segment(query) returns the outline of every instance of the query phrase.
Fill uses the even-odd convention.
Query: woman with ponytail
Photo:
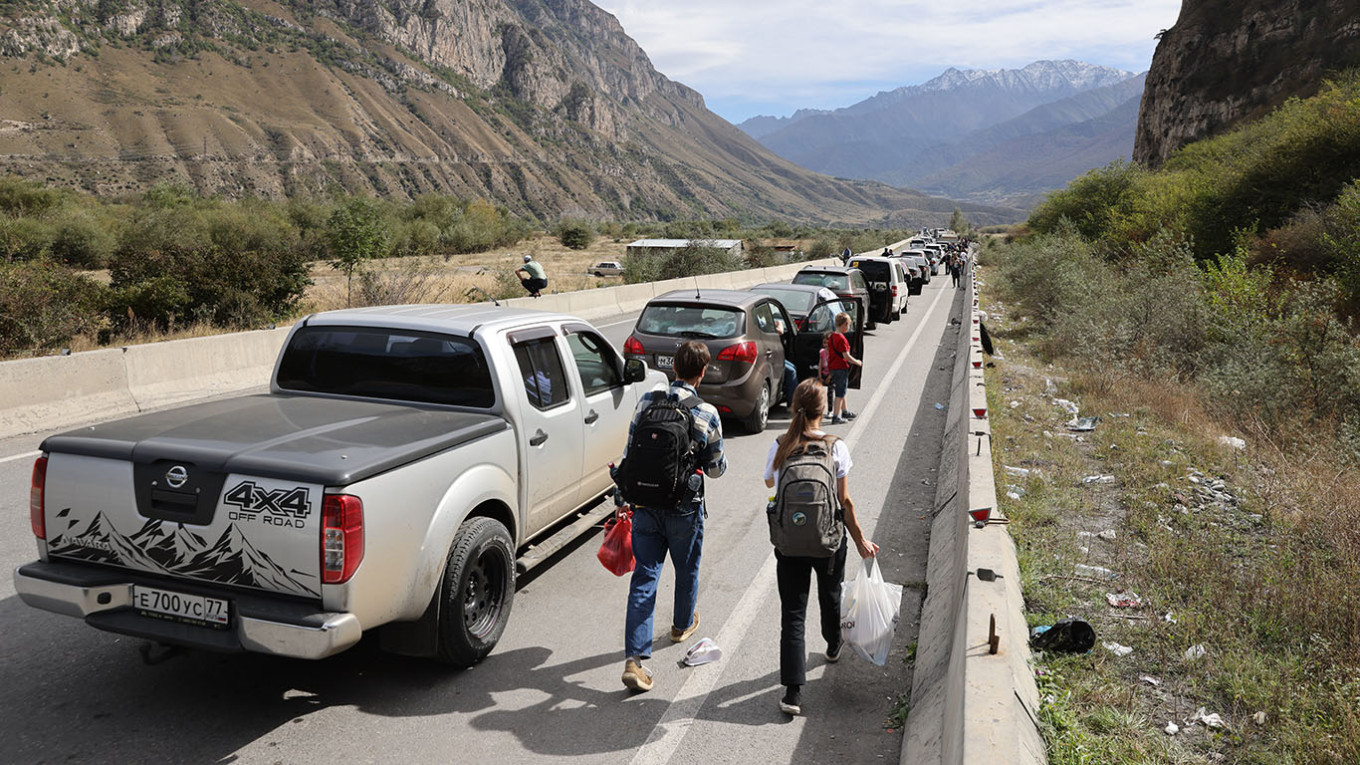
[[[839,660],[843,644],[840,633],[840,594],[844,573],[847,548],[843,537],[853,540],[862,559],[874,556],[879,548],[865,536],[858,522],[853,503],[848,493],[848,473],[853,463],[846,443],[821,431],[822,419],[827,409],[826,388],[819,380],[808,378],[799,383],[793,395],[789,429],[770,446],[764,478],[767,487],[777,487],[780,468],[792,457],[800,453],[812,442],[830,443],[836,481],[834,489],[843,513],[842,519],[845,529],[839,549],[829,557],[788,556],[775,551],[777,581],[781,605],[780,676],[786,692],[780,702],[780,709],[790,715],[800,714],[802,705],[801,688],[805,683],[805,623],[811,576],[816,573],[822,637],[828,642],[824,658],[829,664]]]

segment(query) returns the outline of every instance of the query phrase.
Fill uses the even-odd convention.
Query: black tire
[[[771,384],[767,380],[762,386],[760,397],[751,413],[743,422],[745,429],[750,433],[755,434],[763,432],[768,422],[768,417],[770,406],[770,398]]]
[[[596,277],[603,277],[603,273],[599,271],[596,271],[592,274]]]
[[[486,657],[498,642],[508,622],[515,590],[515,559],[512,538],[503,524],[490,518],[474,517],[465,521],[459,529],[449,552],[441,584],[437,657],[439,661],[462,668],[471,667]]]

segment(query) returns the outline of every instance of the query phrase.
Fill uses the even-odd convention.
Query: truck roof
[[[352,326],[376,326],[457,334],[468,336],[479,329],[498,330],[555,320],[581,320],[570,315],[521,308],[505,307],[483,304],[418,304],[414,305],[380,306],[336,310],[314,314],[300,320],[299,325]]]

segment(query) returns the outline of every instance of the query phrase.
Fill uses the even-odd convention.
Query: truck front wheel
[[[448,556],[440,592],[438,655],[440,661],[459,667],[470,667],[487,656],[501,637],[509,618],[515,589],[515,567],[512,541],[509,532],[501,523],[489,518],[476,517],[466,520],[458,531]]]

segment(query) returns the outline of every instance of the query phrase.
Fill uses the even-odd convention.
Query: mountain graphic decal
[[[316,577],[298,571],[285,569],[255,547],[235,524],[230,524],[213,544],[181,523],[149,519],[136,533],[125,535],[116,530],[101,511],[82,528],[78,520],[70,522],[65,532],[49,540],[49,554],[63,558],[110,564],[144,571],[319,598],[320,593],[315,584],[307,584]],[[56,514],[64,519],[69,513],[69,509]]]

